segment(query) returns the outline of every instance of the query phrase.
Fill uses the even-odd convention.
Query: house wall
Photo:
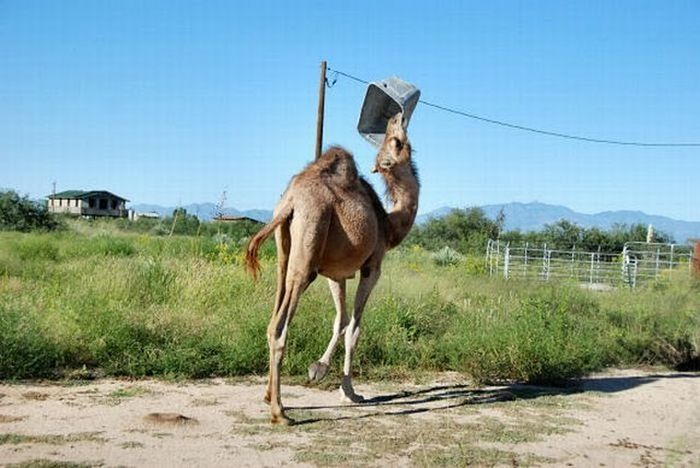
[[[125,207],[125,202],[116,198],[103,196],[95,196],[83,201],[83,204],[81,212],[83,216],[99,216],[122,217],[126,217],[128,213]]]
[[[48,211],[54,213],[64,214],[68,214],[81,215],[81,209],[82,201],[77,199],[50,199],[48,202]]]
[[[126,217],[128,213],[125,207],[125,202],[116,198],[108,197],[91,197],[91,199],[48,199],[48,209],[51,213],[91,216]]]

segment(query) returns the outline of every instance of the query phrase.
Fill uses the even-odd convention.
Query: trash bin
[[[413,85],[404,81],[397,77],[393,76],[383,80],[370,83],[367,89],[358,124],[358,132],[374,146],[379,147],[383,142],[387,124],[389,119],[399,112],[403,112],[404,118],[404,126],[407,127],[412,114],[419,100],[420,90]]]

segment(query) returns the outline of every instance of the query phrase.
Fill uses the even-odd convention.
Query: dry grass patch
[[[27,400],[42,401],[46,400],[50,395],[46,393],[35,391],[28,391],[21,394],[22,397]]]
[[[195,407],[199,407],[216,406],[220,404],[220,402],[215,398],[196,398],[192,400],[191,405]]]
[[[0,423],[8,423],[20,421],[26,419],[26,416],[16,416],[0,414]]]
[[[4,465],[7,468],[88,468],[105,466],[102,461],[78,462],[41,459],[36,459],[13,464]]]
[[[147,395],[153,394],[153,391],[143,386],[134,385],[131,386],[120,388],[111,392],[108,396],[114,399],[125,399],[137,397]]]
[[[145,445],[143,443],[135,441],[128,441],[120,444],[119,447],[126,449],[143,448]]]
[[[108,440],[99,436],[100,432],[83,432],[64,435],[29,435],[13,433],[4,433],[0,434],[0,445],[8,444],[12,445],[30,443],[39,444],[62,445],[77,442],[89,442],[104,443]]]
[[[310,438],[296,447],[295,461],[321,466],[402,464],[407,463],[418,466],[451,465],[528,465],[546,463],[551,460],[528,453],[517,453],[503,447],[543,440],[547,436],[571,432],[581,422],[567,415],[570,409],[581,406],[579,398],[568,395],[537,395],[528,390],[521,394],[519,389],[475,396],[471,401],[461,389],[452,401],[448,390],[442,388],[437,394],[446,399],[438,401],[439,407],[426,394],[418,392],[389,407],[378,405],[379,411],[367,413],[322,414],[312,410],[290,411],[290,415],[299,421],[297,429],[305,432]]]

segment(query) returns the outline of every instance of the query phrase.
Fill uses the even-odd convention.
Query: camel
[[[320,380],[327,373],[330,361],[340,337],[344,335],[345,355],[340,393],[342,401],[358,403],[365,399],[353,390],[351,366],[360,333],[360,322],[366,302],[380,276],[382,260],[387,250],[397,246],[406,236],[414,223],[418,207],[419,183],[416,169],[411,158],[411,146],[407,136],[403,115],[399,113],[389,119],[384,140],[378,152],[372,172],[379,172],[384,180],[392,207],[388,214],[371,185],[359,174],[352,155],[341,147],[331,147],[293,178],[275,209],[271,222],[261,229],[248,243],[245,266],[255,279],[259,272],[258,251],[263,241],[274,231],[278,255],[276,299],[267,331],[269,350],[269,376],[264,400],[270,405],[271,423],[288,425],[294,422],[285,415],[280,394],[280,371],[289,326],[301,295],[320,273],[327,278],[336,311],[331,338],[326,350],[319,360],[309,365],[309,379]],[[359,269],[360,275],[352,316],[346,314],[346,280],[353,278]]]

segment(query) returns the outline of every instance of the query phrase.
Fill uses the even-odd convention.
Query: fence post
[[[575,269],[575,258],[576,246],[574,245],[572,249],[571,255],[570,272],[570,276],[575,279],[578,280],[578,275],[574,275]]]
[[[528,260],[528,250],[529,242],[526,242],[525,246],[524,257],[524,277],[527,278]]]
[[[694,252],[692,260],[694,273],[696,277],[700,278],[700,240],[696,240],[695,243]]]
[[[510,248],[509,243],[507,243],[505,248],[504,261],[504,278],[508,279],[509,275],[509,270],[510,252]]]
[[[487,243],[486,261],[490,276],[493,276],[493,240],[489,239]]]
[[[491,239],[488,239],[487,242],[485,260],[485,265],[487,269],[488,267],[489,273],[489,275],[491,275],[490,268],[490,251]]]
[[[621,273],[622,279],[622,283],[627,282],[631,288],[630,264],[630,260],[628,254],[628,247],[626,243],[623,247],[622,258],[622,269]]]
[[[669,279],[672,279],[673,274],[674,262],[674,248],[675,244],[671,244],[670,259],[670,263],[669,267],[670,267],[669,275]]]
[[[656,253],[655,266],[655,272],[654,279],[658,279],[659,272],[660,252],[660,248],[657,247]]]
[[[590,269],[589,278],[589,284],[593,284],[594,264],[595,254],[593,253],[591,253]]]

